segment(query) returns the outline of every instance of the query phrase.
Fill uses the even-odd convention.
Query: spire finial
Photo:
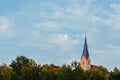
[[[86,33],[85,31],[85,35],[86,37]]]
[[[87,35],[85,31],[85,43],[86,41]]]

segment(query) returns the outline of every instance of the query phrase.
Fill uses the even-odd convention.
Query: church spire
[[[83,70],[87,70],[91,69],[91,63],[89,53],[87,43],[87,39],[85,34],[85,38],[83,51],[82,56],[80,61],[80,65]]]
[[[89,58],[89,54],[88,50],[87,41],[86,35],[85,33],[85,38],[83,51],[82,56],[83,57],[84,55],[87,60]]]

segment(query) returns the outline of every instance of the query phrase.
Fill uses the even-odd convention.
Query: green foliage
[[[69,65],[64,65],[66,64],[62,65],[62,66],[59,70],[58,75],[58,79],[56,80],[72,80],[72,70]]]
[[[101,66],[98,67],[98,68],[91,70],[89,70],[85,71],[85,74],[87,78],[85,79],[88,80],[108,80],[109,74],[108,70],[105,68]]]
[[[26,58],[27,57],[22,56],[18,56],[15,61],[14,59],[10,65],[11,69],[13,70],[14,74],[12,77],[13,80],[14,78],[18,80],[39,80],[40,76],[39,78],[39,72],[41,71],[41,67],[36,64],[34,60]]]
[[[98,80],[105,80],[104,76],[102,71],[98,70],[93,70],[90,75],[90,80],[95,80],[93,79]]]
[[[12,71],[9,67],[4,64],[3,66],[0,66],[0,80],[10,80],[11,79]]]
[[[10,65],[10,66],[15,73],[19,76],[23,75],[21,74],[21,70],[23,66],[27,66],[29,62],[29,59],[23,56],[18,56],[15,61],[14,59],[11,64]]]
[[[80,67],[78,67],[72,71],[73,80],[85,80],[85,78],[86,80],[85,75],[83,71]]]
[[[37,64],[34,60],[27,58],[24,56],[19,56],[14,60],[13,60],[11,64],[9,65],[11,66],[4,65],[0,66],[0,80],[120,80],[120,70],[117,68],[116,67],[113,71],[109,72],[108,71],[107,69],[101,66],[98,66],[100,67],[93,69],[95,70],[90,70],[84,71],[80,66],[79,62],[74,61],[70,64],[72,65],[67,65],[65,64],[61,66],[57,66],[53,64],[47,65],[49,64],[42,65],[42,66]]]
[[[111,70],[109,80],[120,80],[120,70],[119,69],[115,67],[113,71],[113,73]]]
[[[41,67],[39,72],[38,70],[39,74],[40,75],[38,75],[40,80],[56,80],[57,76],[56,72],[54,71],[54,67],[57,67],[55,65],[51,64],[50,65],[46,64],[42,66]]]

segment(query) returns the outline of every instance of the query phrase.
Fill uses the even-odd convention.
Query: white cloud
[[[69,35],[60,33],[47,35],[42,34],[38,32],[34,31],[35,32],[32,32],[30,37],[28,38],[26,42],[28,46],[29,46],[42,49],[46,50],[50,51],[48,50],[52,50],[55,49],[60,51],[58,51],[57,52],[61,51],[62,53],[63,51],[63,53],[72,49],[73,46],[78,43],[78,40],[75,40],[71,38],[70,37]]]
[[[105,47],[112,49],[120,49],[120,46],[114,45],[108,45]]]
[[[53,30],[53,31],[58,29],[60,27],[57,27],[61,24],[55,21],[43,21],[45,22],[35,24],[36,26],[35,27],[39,29],[49,30]]]
[[[0,16],[0,37],[6,37],[4,36],[8,37],[12,36],[12,30],[13,26],[12,22],[7,18],[9,17],[4,16]]]
[[[64,16],[64,14],[62,12],[58,11],[54,11],[53,16],[54,14],[54,18],[59,18]]]
[[[120,4],[112,4],[114,3],[110,4],[110,7],[116,10],[117,14],[120,10]]]
[[[119,12],[119,3],[118,5],[114,4],[111,4],[111,6],[112,8],[117,10],[117,12],[118,13],[114,14],[105,9],[100,6],[98,6],[95,4],[94,3],[98,1],[96,0],[88,0],[83,1],[75,0],[70,0],[68,3],[64,3],[65,2],[66,1],[59,1],[57,2],[61,2],[65,4],[63,4],[63,6],[56,4],[57,1],[55,1],[56,2],[48,1],[44,1],[31,4],[30,4],[20,12],[22,13],[16,16],[19,16],[24,15],[25,17],[30,19],[32,20],[25,23],[28,24],[33,24],[32,27],[36,27],[45,31],[46,30],[55,31],[59,30],[58,31],[62,30],[66,28],[72,28],[76,30],[77,31],[88,32],[88,33],[93,31],[93,33],[96,33],[92,30],[94,30],[94,27],[96,31],[100,31],[98,27],[104,26],[106,29],[106,26],[114,27],[113,28],[112,30],[116,28],[117,31],[119,28],[119,21],[120,21],[118,16]],[[107,18],[103,17],[106,15],[110,18],[105,19]],[[103,16],[99,16],[99,15],[103,15]],[[33,19],[36,18],[35,20]]]
[[[6,29],[7,31],[10,25],[9,21],[8,21],[7,17],[3,16],[0,16],[0,31],[1,33],[6,31]]]
[[[120,17],[119,19],[120,15],[119,12],[120,14],[120,4],[110,4],[111,7],[114,12],[113,13],[109,12],[109,14],[108,12],[109,18],[106,22],[109,27],[111,27],[111,30],[114,31],[119,31],[120,29],[120,22],[119,24],[120,20]]]

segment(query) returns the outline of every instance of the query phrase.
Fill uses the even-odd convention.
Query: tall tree
[[[0,67],[0,80],[10,80],[11,78],[12,72],[10,68],[5,64],[1,66]]]
[[[86,80],[108,80],[104,74],[102,70],[98,69],[94,69],[96,70],[91,70],[85,71],[86,76]]]
[[[66,64],[62,65],[62,66],[59,71],[58,74],[58,79],[56,80],[72,80],[72,70],[69,65],[64,65]]]
[[[39,80],[39,74],[41,69],[40,66],[37,65],[34,60],[27,58],[23,56],[18,56],[15,60],[14,59],[10,65],[11,69],[13,70],[14,74],[12,78],[12,79],[16,78],[18,80]]]
[[[12,62],[10,65],[10,66],[15,73],[19,76],[21,76],[21,70],[23,66],[27,66],[29,62],[29,59],[23,56],[16,56],[18,57],[14,60]]]
[[[110,72],[110,75],[109,80],[120,80],[120,71],[116,66],[113,71]]]

